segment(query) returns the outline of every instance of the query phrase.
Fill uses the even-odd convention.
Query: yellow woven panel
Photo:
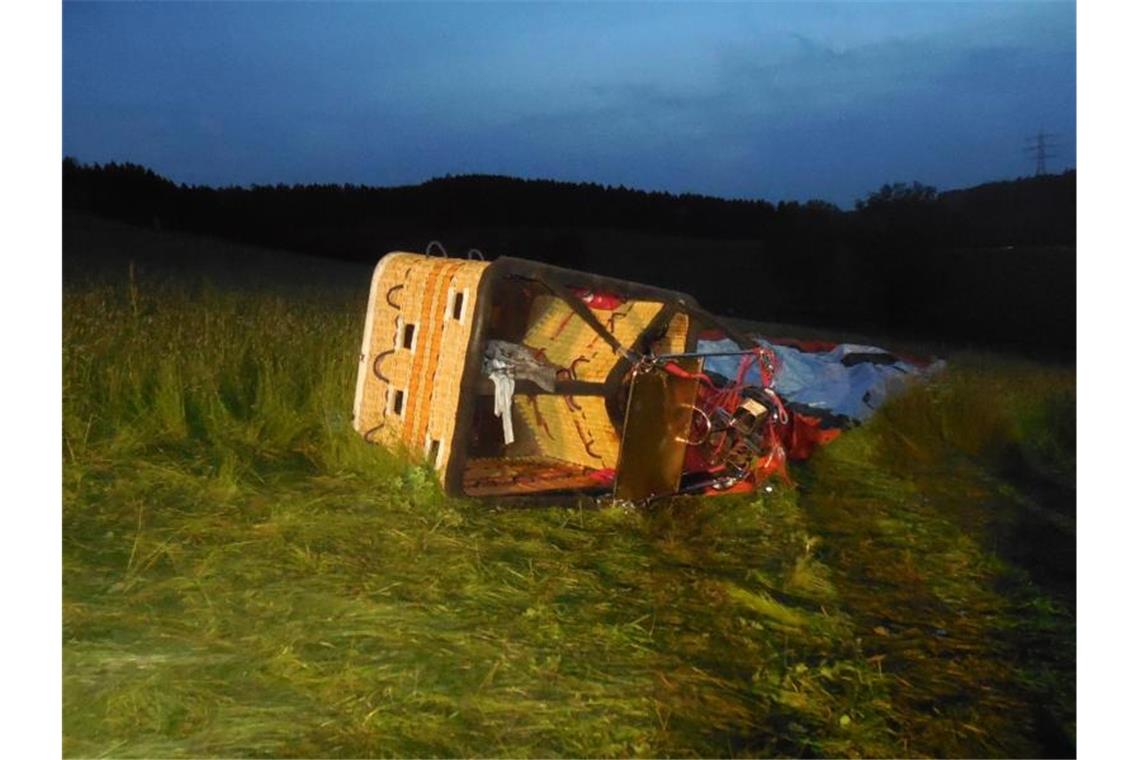
[[[591,468],[614,468],[617,464],[620,441],[611,423],[602,397],[580,396],[535,395],[531,396],[515,396],[514,401],[515,419],[519,419],[532,431],[540,451],[543,455]]]
[[[531,315],[531,326],[522,342],[530,348],[542,351],[546,359],[557,366],[570,369],[575,379],[602,383],[619,358],[610,346],[580,317],[563,301],[553,296],[540,296],[535,299]],[[622,346],[629,348],[662,308],[662,303],[629,301],[614,310],[590,309]]]
[[[580,489],[597,489],[600,483],[592,474],[592,470],[546,457],[513,457],[508,459],[496,458],[473,458],[467,460],[463,476],[463,493],[474,497]]]
[[[432,441],[438,441],[437,469],[445,469],[450,456],[460,392],[460,386],[477,300],[478,284],[487,267],[487,262],[429,257],[416,254],[396,253],[384,257],[374,275],[358,375],[354,427],[370,441],[393,447],[405,446],[410,452],[429,452]],[[402,397],[397,403],[397,391]]]
[[[653,344],[652,349],[655,354],[670,354],[681,353],[685,351],[687,335],[689,327],[689,318],[687,314],[677,313],[671,319],[665,335]]]

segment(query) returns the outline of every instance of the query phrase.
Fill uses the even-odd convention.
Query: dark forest
[[[942,192],[917,182],[888,184],[858,200],[850,212],[821,201],[774,203],[643,191],[619,187],[478,175],[438,178],[416,186],[288,185],[213,188],[177,184],[144,167],[128,163],[88,164],[63,160],[63,207],[142,225],[202,234],[254,245],[343,260],[373,262],[390,250],[422,251],[429,240],[439,240],[455,255],[477,247],[486,257],[517,256],[681,290],[694,296],[707,308],[726,315],[766,322],[784,322],[989,348],[1013,349],[1067,360],[1075,352],[1076,171]]]

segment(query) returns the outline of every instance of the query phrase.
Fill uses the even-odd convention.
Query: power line
[[[1035,159],[1035,176],[1041,176],[1047,174],[1047,159],[1056,157],[1055,149],[1058,147],[1055,141],[1059,136],[1053,133],[1049,133],[1039,130],[1035,136],[1026,138],[1027,144],[1022,151]]]

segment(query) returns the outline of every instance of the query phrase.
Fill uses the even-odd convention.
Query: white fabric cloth
[[[548,392],[554,392],[556,377],[556,367],[538,358],[533,350],[523,345],[493,339],[487,341],[484,350],[484,373],[488,374],[496,368],[507,369],[512,377],[532,381]]]
[[[504,442],[509,445],[514,441],[512,414],[512,401],[515,385],[515,379],[504,366],[492,370],[489,376],[495,386],[494,403],[494,414],[502,419]]]
[[[548,392],[554,392],[557,368],[538,358],[533,350],[525,346],[499,340],[488,340],[485,345],[483,359],[483,374],[491,379],[495,387],[494,414],[502,419],[504,442],[509,445],[514,441],[512,414],[512,400],[515,389],[516,378],[532,381]]]

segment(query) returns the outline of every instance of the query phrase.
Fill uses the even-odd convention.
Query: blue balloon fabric
[[[772,350],[779,360],[772,387],[787,404],[807,407],[820,413],[834,415],[855,422],[863,422],[891,396],[903,388],[908,381],[941,368],[941,361],[924,367],[902,360],[881,348],[855,344],[840,344],[825,352],[810,352],[756,338],[762,347]],[[743,358],[739,356],[706,357],[704,369],[730,379],[735,379]],[[730,339],[698,341],[698,352],[722,352],[739,350],[739,346]],[[754,365],[745,377],[746,384],[761,385],[759,369]]]

